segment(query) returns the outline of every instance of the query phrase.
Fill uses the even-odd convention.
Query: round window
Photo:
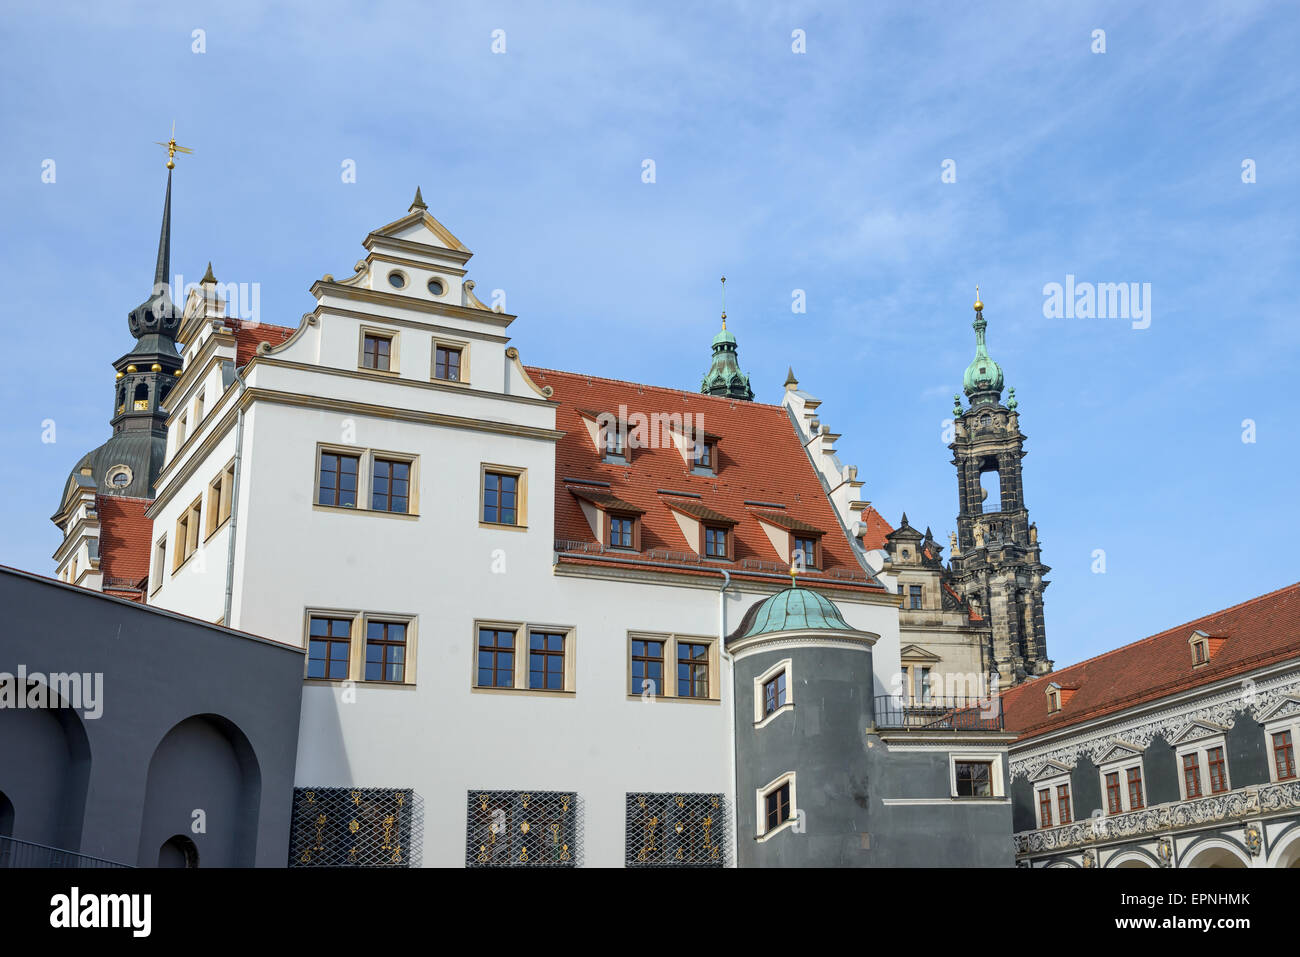
[[[393,271],[388,276],[388,280],[393,287],[399,289],[403,288],[406,284],[406,278],[399,272]]]
[[[128,465],[115,465],[109,471],[107,477],[107,481],[109,485],[117,488],[123,488],[129,485],[132,480],[132,472]]]
[[[436,296],[442,296],[445,292],[445,286],[441,279],[435,278],[429,280],[427,285],[430,293]]]

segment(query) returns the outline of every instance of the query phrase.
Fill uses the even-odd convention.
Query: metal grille
[[[698,793],[628,793],[626,799],[626,825],[625,862],[628,867],[725,867],[728,859],[728,826],[726,801],[722,794]]]
[[[466,862],[468,867],[573,867],[578,865],[581,852],[579,802],[574,792],[473,790],[468,792]]]
[[[423,833],[422,803],[412,789],[376,788],[295,788],[289,854],[289,867],[406,867],[418,865]]]

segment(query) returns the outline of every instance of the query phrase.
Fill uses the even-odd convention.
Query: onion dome
[[[1000,366],[988,354],[985,337],[987,323],[982,314],[983,304],[979,299],[977,286],[977,299],[974,305],[976,316],[973,326],[976,334],[976,355],[965,371],[963,379],[963,388],[972,405],[995,403],[999,401],[1004,383],[1004,375]]]

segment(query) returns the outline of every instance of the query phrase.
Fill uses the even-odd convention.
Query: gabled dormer
[[[1198,629],[1189,636],[1188,642],[1191,653],[1193,667],[1200,667],[1210,663],[1227,637],[1227,634],[1211,634]]]
[[[824,533],[822,529],[780,511],[765,510],[754,513],[756,518],[782,563],[797,567],[801,570],[815,570],[821,567],[821,541]]]
[[[610,491],[608,483],[568,479],[565,486],[577,500],[596,540],[605,548],[637,552],[641,551],[641,532],[644,510],[619,498]]]
[[[1047,713],[1052,714],[1061,712],[1078,689],[1077,684],[1053,681],[1048,683],[1045,693],[1047,702]]]

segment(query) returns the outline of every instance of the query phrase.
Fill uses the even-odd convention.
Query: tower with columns
[[[1014,388],[1003,403],[1004,374],[988,353],[985,336],[987,326],[977,288],[975,315],[976,354],[962,380],[968,404],[963,408],[960,396],[954,396],[954,437],[950,447],[957,472],[959,504],[957,542],[950,562],[954,588],[991,624],[990,655],[1004,685],[1015,684],[1028,676],[1050,672],[1053,664],[1047,656],[1043,601],[1049,567],[1042,563],[1036,528],[1029,520],[1022,480],[1025,435],[1021,432]]]

